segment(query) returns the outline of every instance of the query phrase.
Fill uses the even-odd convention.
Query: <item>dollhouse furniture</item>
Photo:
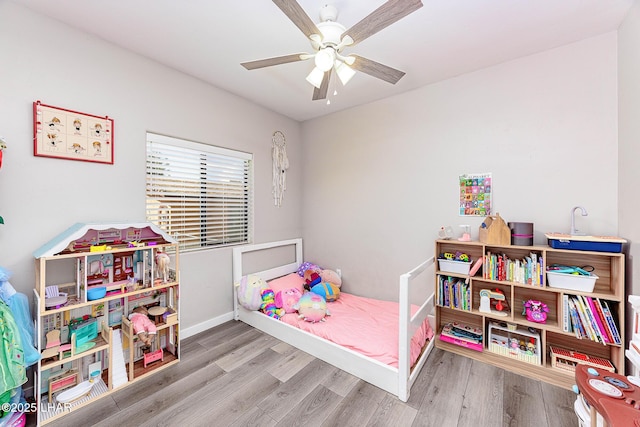
[[[47,286],[45,289],[45,306],[48,308],[57,308],[62,306],[67,303],[68,293],[60,292],[58,286]]]
[[[44,354],[35,369],[34,388],[38,406],[37,423],[43,425],[112,393],[116,388],[125,386],[179,362],[179,254],[177,241],[153,223],[80,223],[71,227],[34,252],[36,284],[34,295],[37,347]],[[136,306],[155,306],[160,303],[171,318],[171,324],[167,323],[163,314],[154,317],[158,334],[151,350],[152,359],[145,358],[139,341],[126,317]],[[155,259],[158,252],[169,254],[170,263],[166,278],[156,279]],[[68,294],[66,304],[53,306],[47,303],[51,295],[61,289]],[[64,405],[56,405],[62,399],[70,405],[70,412]],[[114,330],[116,316],[122,328]],[[135,239],[137,244],[132,247],[129,241]],[[94,294],[95,288],[103,292]],[[82,386],[86,386],[86,393],[81,390]]]
[[[52,396],[53,394],[66,389],[74,386],[78,384],[78,373],[76,369],[72,369],[56,376],[49,378],[49,382],[48,386],[49,390],[48,392],[49,402],[53,401]]]
[[[160,349],[157,350],[152,352],[145,353],[143,357],[143,367],[146,368],[149,364],[159,360],[162,361],[163,359],[163,351]]]
[[[159,323],[163,321],[162,317],[167,310],[167,308],[163,306],[153,306],[155,307],[150,307],[148,310],[149,316],[153,316],[155,323]]]
[[[299,321],[297,313],[285,314],[280,320],[258,311],[248,310],[238,303],[237,290],[234,285],[234,318],[254,327],[384,390],[395,395],[402,401],[407,401],[413,384],[433,347],[428,314],[433,310],[433,295],[428,296],[421,306],[413,306],[409,302],[410,286],[413,280],[433,265],[434,259],[430,258],[409,272],[400,276],[399,302],[378,301],[341,292],[338,301],[327,303],[330,311],[333,304],[342,304],[348,300],[358,303],[372,304],[368,307],[379,307],[383,304],[388,313],[395,313],[395,326],[389,326],[389,330],[381,329],[372,322],[357,318],[348,305],[339,314],[336,308],[325,322],[314,323]],[[244,275],[254,274],[268,282],[274,279],[292,277],[303,262],[302,238],[282,241],[241,246],[233,249],[233,281],[238,284]],[[292,261],[280,263],[271,269],[256,271],[245,266],[245,254],[250,258],[292,247],[296,255]],[[353,329],[354,324],[358,325],[357,336],[365,337],[367,342],[362,346],[356,342],[336,342],[334,335]],[[390,350],[376,356],[387,361],[382,362],[366,351],[366,344]],[[373,316],[383,311],[371,309],[367,312]],[[331,327],[340,321],[344,322],[341,327]],[[322,336],[318,335],[323,328],[326,333]]]
[[[574,357],[581,357],[585,360],[597,361],[620,374],[625,372],[624,348],[625,344],[624,322],[625,316],[625,257],[624,253],[558,249],[546,246],[522,246],[489,242],[464,242],[448,240],[435,240],[435,253],[465,253],[474,262],[481,259],[482,269],[470,275],[454,271],[441,265],[435,274],[436,290],[436,327],[439,335],[447,324],[457,322],[486,332],[481,342],[483,351],[476,351],[439,339],[435,340],[437,347],[523,375],[569,389],[574,385]],[[509,331],[501,331],[494,325],[501,322],[514,325],[525,344],[532,337],[540,347],[535,359],[517,356],[496,344],[496,336],[508,336]],[[593,267],[593,274],[598,277],[592,290],[582,283],[593,280],[593,276],[571,275],[566,280],[576,281],[566,285],[551,283],[545,267],[554,265]],[[508,308],[505,312],[498,313],[483,307],[483,292],[486,288],[503,294]],[[527,301],[538,301],[546,305],[548,310],[545,323],[526,320]],[[581,306],[574,308],[574,302]]]

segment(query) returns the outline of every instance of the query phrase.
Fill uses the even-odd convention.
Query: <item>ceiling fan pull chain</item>
[[[286,152],[286,140],[284,134],[280,131],[275,131],[272,137],[272,183],[273,187],[272,191],[274,198],[274,202],[275,206],[280,207],[282,203],[283,195],[286,188],[286,171],[289,167],[289,163]]]

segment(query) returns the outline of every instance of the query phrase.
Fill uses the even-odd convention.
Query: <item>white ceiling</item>
[[[302,121],[387,97],[455,76],[614,30],[618,27],[634,0],[423,0],[423,7],[352,48],[345,49],[344,54],[355,53],[407,73],[395,86],[359,72],[344,88],[334,76],[329,91],[330,106],[324,101],[311,101],[313,87],[304,79],[313,67],[312,61],[304,61],[249,71],[240,66],[241,62],[302,52],[313,52],[308,40],[274,3],[268,0],[55,0],[15,0],[15,2],[86,32],[207,82],[297,120]],[[337,21],[349,28],[385,2],[382,0],[299,0],[300,5],[316,23],[321,6],[328,3],[337,7],[339,14]]]

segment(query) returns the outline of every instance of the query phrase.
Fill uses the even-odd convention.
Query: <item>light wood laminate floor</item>
[[[573,409],[575,396],[572,392],[437,349],[433,351],[413,387],[409,401],[405,404],[393,396],[330,365],[239,322],[231,321],[182,341],[181,361],[176,365],[114,393],[47,425],[53,427],[86,426],[416,426],[524,426],[539,427],[578,426]]]

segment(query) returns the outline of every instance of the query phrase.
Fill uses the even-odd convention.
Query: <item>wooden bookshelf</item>
[[[625,339],[624,323],[625,315],[625,261],[624,254],[617,253],[556,249],[546,246],[506,246],[448,240],[436,240],[435,245],[436,256],[445,253],[466,253],[471,259],[470,267],[479,259],[491,254],[499,254],[513,260],[524,259],[532,253],[543,260],[544,268],[553,264],[576,266],[592,266],[598,278],[592,292],[554,287],[550,287],[544,270],[539,272],[537,285],[499,279],[490,273],[486,262],[473,276],[436,269],[435,277],[436,297],[436,320],[437,330],[436,345],[440,348],[500,367],[513,372],[569,389],[575,382],[573,374],[553,367],[550,347],[565,349],[608,360],[615,366],[617,372],[624,375],[625,365],[624,353]],[[611,310],[619,336],[619,342],[602,343],[597,335],[590,338],[577,338],[576,332],[571,330],[571,317],[564,296],[576,296],[606,301]],[[491,321],[526,330],[531,327],[540,337],[541,364],[537,366],[489,350],[488,328]],[[445,324],[456,322],[485,331],[482,342],[483,352],[440,340],[439,334]],[[462,304],[456,299],[456,304],[445,300],[441,283],[443,277],[451,283],[460,280],[467,283],[468,295],[468,307],[462,310]],[[503,293],[507,308],[502,313],[495,310],[488,312],[480,310],[482,289]],[[546,323],[528,321],[523,313],[524,303],[529,300],[537,300],[545,303],[548,308]]]

